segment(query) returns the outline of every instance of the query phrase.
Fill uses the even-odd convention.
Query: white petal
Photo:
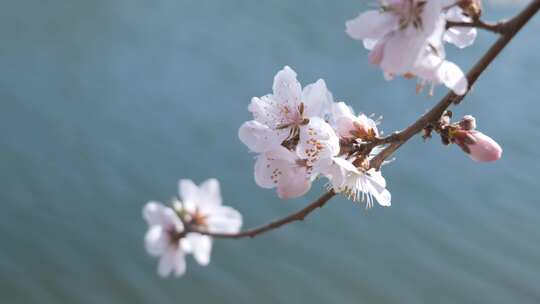
[[[371,50],[376,46],[379,40],[380,39],[364,39],[363,41],[363,45],[366,49]]]
[[[179,182],[179,195],[183,202],[196,202],[200,201],[200,194],[198,186],[192,181],[188,179],[181,179]]]
[[[161,226],[156,225],[150,227],[145,236],[145,246],[148,253],[153,256],[158,256],[163,254],[169,245],[169,238],[167,234]]]
[[[302,168],[295,168],[285,172],[279,179],[278,183],[277,188],[278,197],[282,199],[287,199],[294,198],[302,196],[308,192],[311,186],[311,181],[307,175],[306,169]]]
[[[437,23],[441,18],[442,11],[443,5],[442,1],[438,0],[429,0],[425,5],[421,15],[422,20],[422,24],[423,34],[427,35],[431,35],[431,34],[435,29]]]
[[[165,219],[163,227],[167,229],[174,229],[178,232],[182,232],[184,229],[183,223],[182,222],[175,211],[171,208],[167,208],[164,212],[164,219]]]
[[[270,151],[259,156],[255,165],[255,181],[260,187],[267,188],[272,188],[277,187],[278,196],[281,198],[291,198],[300,196],[306,193],[309,189],[311,185],[311,175],[308,175],[307,169],[296,164],[297,157],[295,153],[281,146],[280,148]]]
[[[386,184],[384,179],[380,173],[376,174],[370,173],[372,175],[366,175],[367,189],[371,195],[373,195],[377,201],[381,206],[387,206],[385,207],[391,206],[391,195],[389,191],[385,188]],[[382,182],[381,180],[382,177]]]
[[[339,140],[332,127],[322,119],[318,117],[312,117],[307,125],[300,127],[300,139],[297,148],[297,153],[300,158],[307,160],[308,166],[317,166],[318,161],[330,162],[330,159],[338,154],[340,149]]]
[[[346,103],[342,102],[337,102],[332,104],[332,116],[336,119],[340,118],[341,117],[346,117],[353,118],[354,116],[354,112]]]
[[[459,95],[463,95],[467,92],[468,88],[468,82],[466,77],[461,69],[457,65],[453,63],[448,61],[444,61],[441,65],[438,72],[440,78],[442,82],[456,94]]]
[[[349,172],[351,172],[360,175],[361,173],[352,163],[352,162],[341,157],[337,157],[333,158],[333,160],[336,164],[345,170]]]
[[[210,263],[210,257],[212,245],[212,239],[208,236],[195,233],[189,233],[186,237],[186,241],[190,243],[192,247],[192,253],[195,259],[200,265],[205,266]]]
[[[439,37],[442,41],[442,35],[434,33],[440,26],[442,9],[440,1],[436,0],[429,0],[425,6],[422,15],[422,30],[421,32],[410,26],[406,30],[393,32],[384,38],[388,40],[384,43],[384,55],[379,66],[387,73],[401,75],[411,71],[427,44],[428,39],[433,39],[433,35]]]
[[[384,45],[384,55],[380,63],[380,67],[384,72],[397,75],[401,75],[411,71],[421,52],[427,39],[417,35],[409,36],[411,35],[406,35],[400,32],[389,38]]]
[[[346,22],[346,31],[349,36],[355,39],[361,40],[364,39],[379,39],[391,31],[397,28],[399,20],[397,17],[390,13],[384,13],[377,10],[371,10],[360,14],[357,18],[350,20]]]
[[[289,170],[294,161],[294,153],[280,146],[276,149],[262,154],[258,156],[255,166],[255,181],[260,187],[267,188],[273,188],[277,186],[279,175]]]
[[[270,150],[278,146],[285,140],[288,135],[287,132],[278,131],[274,130],[267,126],[258,122],[258,121],[253,120],[244,123],[239,130],[239,138],[251,151],[259,153],[265,152]]]
[[[427,44],[423,49],[433,53],[439,57],[443,59],[447,56],[444,47],[443,38],[446,31],[446,22],[444,18],[440,17],[437,21],[434,29],[431,35],[428,37]]]
[[[331,159],[333,160],[333,164],[329,167],[323,173],[329,180],[331,184],[333,189],[337,192],[342,192],[344,184],[346,180],[347,175],[351,172],[360,175],[361,173],[352,163],[352,162],[342,157],[335,157]]]
[[[426,52],[422,58],[422,59],[418,61],[413,71],[414,74],[421,78],[438,83],[441,83],[441,80],[437,77],[438,70],[444,61],[444,59],[437,55],[433,52]]]
[[[348,130],[351,125],[352,127],[352,121],[354,118],[354,113],[352,109],[347,105],[343,102],[336,102],[332,104],[329,122],[333,126],[336,131],[337,135],[344,136],[344,129]]]
[[[445,41],[453,44],[459,48],[464,48],[469,46],[473,44],[476,38],[477,34],[477,29],[473,27],[452,27],[445,32],[444,39]],[[462,10],[459,6],[455,6],[448,10],[445,18],[449,21],[466,22],[470,22],[471,18],[464,15]]]
[[[253,115],[256,121],[268,126],[270,128],[275,130],[278,126],[290,123],[299,116],[298,109],[298,105],[291,105],[286,101],[278,100],[274,95],[267,95],[260,98],[257,97],[253,97],[249,106],[248,109]],[[280,131],[276,130],[279,134]],[[281,131],[286,133],[285,131]]]
[[[221,206],[213,210],[212,211],[207,219],[207,223],[210,231],[220,233],[237,233],[240,229],[242,225],[242,215],[236,210],[230,207],[225,206]]]
[[[161,204],[161,203],[153,201],[149,201],[143,208],[143,217],[149,225],[161,225],[163,222],[163,212],[166,207]]]
[[[283,103],[285,103],[292,107],[298,107],[301,95],[301,86],[296,77],[298,75],[290,67],[286,66],[282,70],[277,73],[274,79],[273,89],[273,93],[275,98]]]
[[[311,117],[315,116],[324,117],[325,115],[324,111],[328,109],[333,101],[332,93],[327,89],[326,83],[321,78],[318,81],[305,87],[302,93],[302,99],[305,108],[304,113],[304,117]]]
[[[368,171],[370,179],[374,182],[381,186],[381,187],[386,188],[387,185],[386,182],[385,178],[382,176],[382,172],[373,168]]]
[[[185,256],[184,252],[180,250],[176,250],[173,262],[174,274],[177,278],[185,274],[186,270],[186,265]]]
[[[294,152],[287,149],[282,146],[280,146],[275,149],[271,150],[266,153],[270,158],[275,159],[283,160],[293,164],[296,162],[297,158],[296,154]]]
[[[161,257],[159,261],[158,268],[158,274],[163,277],[167,277],[173,270],[175,267],[175,262],[176,252],[175,248],[171,247],[169,247]]]
[[[459,48],[464,48],[469,46],[473,44],[476,38],[477,34],[477,30],[474,28],[454,27],[446,31],[444,38],[445,41],[453,44]]]
[[[211,205],[218,206],[222,204],[222,199],[221,197],[219,181],[214,178],[207,180],[201,184],[199,188],[200,190],[200,195],[202,199],[201,204],[207,204]]]
[[[332,187],[332,188],[336,193],[342,191],[340,190],[343,186],[345,181],[346,176],[346,172],[338,165],[334,163],[332,165],[326,168],[327,169],[322,172],[327,179],[328,177],[329,182]]]

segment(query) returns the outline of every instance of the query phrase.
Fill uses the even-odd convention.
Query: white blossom
[[[253,114],[254,120],[244,123],[239,130],[239,138],[251,151],[259,153],[265,152],[275,148],[288,138],[295,136],[300,126],[305,125],[310,117],[324,117],[326,110],[333,99],[331,94],[328,90],[323,79],[307,86],[302,90],[301,86],[296,77],[297,75],[290,67],[286,66],[277,73],[274,79],[273,89],[273,93],[262,97],[253,97],[248,109]]]
[[[374,199],[382,206],[391,206],[391,194],[386,188],[386,182],[380,171],[373,168],[369,169],[365,169],[361,166],[355,166],[354,162],[358,159],[354,157],[349,159],[337,156],[334,160],[334,164],[331,169],[327,172],[332,189],[338,193],[342,193],[351,200],[359,202],[366,202],[366,208],[372,208]]]
[[[331,119],[337,134],[342,138],[366,139],[370,137],[379,135],[376,122],[364,114],[355,115],[353,110],[343,102],[337,102],[332,105]]]
[[[417,92],[427,85],[431,86],[429,92],[431,96],[435,85],[443,84],[460,96],[465,94],[468,88],[467,80],[462,70],[455,64],[447,60],[444,46],[445,42],[451,43],[461,48],[471,45],[476,37],[476,28],[454,27],[446,29],[446,21],[471,21],[460,8],[450,1],[436,0],[391,0],[380,1],[382,9],[378,11],[367,11],[356,18],[347,22],[347,32],[352,38],[363,40],[365,47],[370,50],[369,59],[370,63],[380,66],[386,78],[391,79],[396,75],[401,75],[407,78],[418,77]]]
[[[309,123],[299,128],[298,141],[294,150],[290,150],[283,146],[279,146],[258,156],[255,166],[255,180],[258,185],[264,188],[277,188],[278,196],[283,199],[298,197],[303,195],[309,191],[312,181],[326,168],[332,163],[332,158],[339,153],[339,140],[331,126],[322,119],[318,117],[313,117],[309,119]]]
[[[402,75],[409,72],[418,60],[429,36],[433,33],[438,19],[442,11],[442,2],[438,0],[382,0],[378,2],[382,5],[380,10],[371,10],[360,14],[357,18],[350,20],[346,23],[346,32],[354,39],[363,40],[365,47],[371,51],[369,57],[371,63],[378,65],[389,78],[395,75]]]
[[[172,273],[178,277],[183,275],[186,270],[185,254],[192,254],[197,262],[201,265],[208,265],[210,261],[210,256],[212,245],[212,237],[192,231],[192,227],[214,233],[235,233],[240,230],[242,223],[242,218],[240,213],[232,208],[221,205],[221,198],[218,180],[210,179],[197,186],[190,180],[180,180],[179,189],[181,201],[175,201],[172,208],[153,201],[147,203],[143,209],[143,216],[149,227],[145,239],[146,250],[150,255],[159,257],[158,274],[164,278]]]
[[[366,207],[371,208],[375,199],[381,206],[390,206],[391,202],[391,194],[386,188],[386,182],[381,172],[369,167],[369,160],[380,151],[380,148],[374,148],[369,155],[354,155],[342,154],[332,158],[332,164],[324,171],[324,175],[329,179],[329,183],[332,189],[337,193],[341,193],[353,201],[366,202]],[[342,139],[347,142],[352,142],[356,144],[361,144],[373,139],[380,134],[379,133],[376,122],[363,114],[355,115],[353,110],[344,103],[340,102],[333,105],[332,110],[332,119],[333,125]]]
[[[185,257],[186,251],[190,246],[185,238],[178,238],[184,231],[184,226],[173,209],[165,206],[157,202],[148,202],[143,209],[143,215],[149,227],[145,237],[145,243],[147,252],[151,255],[160,257],[158,268],[159,275],[165,277],[174,272],[175,276],[182,276],[185,272],[186,268]]]
[[[258,153],[254,171],[256,184],[264,188],[277,188],[278,196],[283,199],[298,197],[309,191],[312,181],[327,167],[332,163],[332,157],[338,155],[340,149],[339,140],[333,129],[324,119],[330,111],[333,98],[322,79],[302,89],[296,74],[290,67],[287,66],[275,75],[273,87],[273,93],[259,98],[254,96],[248,108],[253,115],[254,119],[243,124],[239,131],[239,136],[242,142],[252,151]]]
[[[416,76],[420,80],[417,89],[418,93],[426,84],[430,86],[429,94],[433,95],[434,85],[443,84],[450,89],[457,95],[461,95],[465,94],[468,88],[468,82],[464,73],[457,65],[450,61],[446,60],[446,53],[444,48],[443,37],[445,37],[445,21],[442,15],[437,24],[436,29],[429,38],[427,44],[422,51],[421,58],[411,70],[409,74]]]

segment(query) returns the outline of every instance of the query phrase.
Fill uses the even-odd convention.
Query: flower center
[[[418,30],[422,30],[422,20],[421,16],[425,6],[428,0],[401,0],[395,1],[395,0],[382,6],[383,11],[389,11],[395,14],[399,17],[399,27],[402,31],[407,28],[411,25]]]

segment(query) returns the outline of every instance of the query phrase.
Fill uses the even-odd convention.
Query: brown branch
[[[482,29],[490,31],[496,33],[501,34],[505,34],[508,30],[508,23],[502,21],[495,23],[484,22],[484,21],[478,19],[471,22],[449,21],[447,21],[446,26],[447,29],[454,27],[473,27]]]
[[[398,133],[399,141],[390,144],[371,160],[370,167],[379,169],[384,161],[412,137],[421,131],[430,124],[440,119],[445,110],[453,104],[459,104],[469,91],[471,87],[479,77],[512,39],[537,12],[540,8],[540,0],[534,0],[516,16],[503,24],[506,29],[502,35],[490,48],[468,73],[467,78],[469,86],[469,90],[464,95],[460,96],[450,92],[437,104],[433,108],[404,130]]]
[[[213,233],[206,231],[193,229],[189,232],[195,232],[206,235],[218,238],[225,238],[236,239],[248,237],[252,238],[258,235],[278,228],[286,224],[297,221],[301,221],[305,219],[305,217],[315,210],[324,206],[331,198],[335,196],[335,193],[332,189],[324,194],[316,200],[304,208],[296,212],[285,217],[271,222],[265,225],[233,234],[225,233]]]

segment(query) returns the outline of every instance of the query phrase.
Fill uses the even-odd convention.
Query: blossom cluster
[[[336,101],[322,79],[302,87],[293,68],[286,66],[275,75],[271,93],[260,97],[253,97],[248,107],[253,119],[242,124],[238,132],[239,138],[256,156],[254,175],[256,184],[263,188],[276,189],[278,196],[283,199],[300,197],[308,192],[316,178],[326,178],[328,188],[356,202],[364,202],[369,209],[376,202],[382,206],[391,206],[391,196],[379,167],[371,165],[373,158],[393,140],[383,136],[378,127],[380,121],[362,113],[356,114],[350,106],[343,102]],[[462,49],[474,43],[477,33],[475,27],[447,27],[448,21],[466,23],[478,19],[481,9],[480,0],[378,0],[380,8],[362,13],[356,18],[345,23],[348,36],[362,41],[365,48],[369,50],[368,62],[380,67],[386,80],[399,76],[418,79],[417,93],[427,85],[431,96],[435,85],[443,84],[458,95],[464,95],[469,89],[467,78],[456,64],[446,59],[445,44],[450,43]],[[147,203],[143,209],[143,216],[148,225],[145,242],[148,253],[159,258],[158,272],[160,276],[183,275],[186,269],[185,256],[190,253],[201,266],[209,264],[213,236],[237,237],[242,224],[242,216],[238,211],[222,205],[219,183],[214,179],[210,179],[198,186],[188,179],[179,181],[179,199],[174,199],[169,207],[153,201]],[[476,129],[476,120],[470,115],[455,123],[451,123],[451,112],[447,110],[437,122],[430,121],[424,126],[424,138],[430,138],[433,131],[438,133],[445,145],[456,144],[474,161],[488,162],[500,159],[503,149],[492,139]],[[374,161],[380,165],[380,158]]]
[[[430,85],[429,95],[433,94],[434,85],[443,84],[460,96],[465,94],[468,89],[467,79],[461,69],[451,61],[446,60],[445,43],[450,43],[461,49],[471,45],[475,40],[477,33],[476,29],[472,27],[458,27],[446,28],[447,21],[470,22],[471,18],[460,5],[460,1],[436,0],[379,0],[380,9],[367,11],[346,23],[346,32],[354,39],[362,40],[365,48],[369,50],[369,62],[380,67],[384,74],[385,78],[389,80],[396,76],[403,76],[407,78],[418,77],[417,91],[421,90],[425,85]]]
[[[352,109],[343,102],[335,102],[323,79],[302,88],[295,72],[287,65],[275,75],[272,94],[253,98],[248,108],[253,115],[253,119],[244,123],[239,130],[239,138],[251,151],[258,154],[255,166],[255,182],[263,188],[276,188],[279,198],[292,198],[304,195],[311,187],[312,182],[320,176],[328,178],[330,185],[335,192],[342,192],[355,201],[366,200],[368,207],[373,204],[373,197],[382,206],[390,206],[391,198],[384,178],[379,171],[370,168],[369,161],[374,151],[365,147],[378,140],[379,132],[375,121],[363,114],[355,115]]]

